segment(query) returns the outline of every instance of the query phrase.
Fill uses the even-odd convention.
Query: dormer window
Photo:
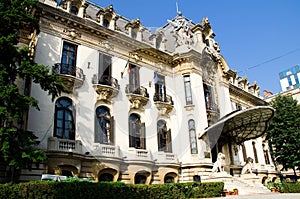
[[[131,33],[131,37],[134,39],[138,38],[137,37],[137,30],[135,29],[133,29]]]
[[[105,18],[104,20],[103,18],[103,26],[107,28],[109,27],[110,21],[109,20]]]
[[[70,13],[76,15],[77,15],[79,10],[78,9],[76,6],[72,5],[70,9]]]

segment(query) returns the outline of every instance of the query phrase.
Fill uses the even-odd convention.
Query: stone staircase
[[[246,174],[239,176],[234,176],[234,177],[228,174],[221,173],[217,173],[217,175],[212,176],[208,176],[208,177],[203,179],[203,182],[224,182],[224,192],[225,190],[228,192],[233,192],[234,188],[238,190],[238,195],[246,195],[267,194],[272,194],[272,192],[266,187],[261,183],[259,177],[254,174]]]
[[[227,179],[223,180],[224,184],[224,189],[228,190],[226,191],[231,191],[234,189],[238,189],[238,195],[245,195],[264,194],[270,194],[272,193],[268,188],[261,184],[260,180],[254,176],[250,177],[251,176],[245,177],[241,176],[243,177],[239,177],[225,178]]]

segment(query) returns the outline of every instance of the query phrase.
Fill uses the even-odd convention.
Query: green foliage
[[[300,183],[290,183],[284,182],[282,183],[283,191],[283,192],[288,193],[300,193]]]
[[[216,197],[220,196],[224,186],[224,183],[219,182],[209,183],[175,183],[167,184],[145,185],[137,185],[127,184],[120,182],[97,183],[87,182],[78,182],[80,181],[66,182],[37,181],[33,182],[16,184],[0,184],[0,198],[27,198],[25,199],[36,198],[77,198],[104,199],[109,198],[116,199],[120,198],[135,199],[151,199],[162,198],[166,199],[181,198],[193,198]]]
[[[280,192],[284,192],[283,188],[283,184],[279,179],[278,181],[272,182],[273,181],[268,182],[267,187],[267,188],[271,190],[275,188],[276,189]]]
[[[45,159],[46,157],[42,151],[34,149],[33,145],[36,145],[36,137],[33,132],[26,131],[23,124],[23,121],[30,107],[38,108],[38,101],[32,97],[29,96],[28,87],[31,81],[40,85],[42,89],[52,95],[52,99],[60,94],[63,86],[58,77],[51,73],[49,68],[42,65],[36,64],[31,56],[28,46],[20,47],[19,42],[20,32],[25,30],[28,34],[39,31],[38,22],[34,14],[38,9],[38,0],[0,0],[0,89],[0,156],[10,165],[16,168],[21,168],[32,162],[37,162]],[[19,89],[27,85],[23,92]]]
[[[290,96],[286,96],[278,95],[275,99],[271,104],[272,107],[276,109],[274,117],[271,121],[268,131],[267,137],[269,144],[271,152],[272,157],[277,163],[282,165],[284,170],[289,168],[293,169],[297,166],[300,166],[300,144],[299,140],[300,136],[300,108],[297,101]]]

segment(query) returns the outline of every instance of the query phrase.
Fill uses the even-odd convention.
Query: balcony
[[[128,151],[128,157],[127,155],[128,160],[132,160],[145,161],[151,161],[151,156],[149,151],[144,149],[129,148]]]
[[[175,164],[179,164],[178,159],[176,155],[177,154],[172,153],[160,152],[159,151],[156,158],[157,160],[157,164],[168,164],[166,165]]]
[[[97,100],[99,101],[103,101],[107,103],[111,103],[113,98],[119,93],[119,89],[120,87],[118,83],[118,80],[110,76],[103,76],[99,78],[95,73],[92,80],[93,86],[95,90],[98,95]]]
[[[220,114],[217,104],[210,104],[206,103],[206,107],[207,119],[209,126],[210,126],[217,122],[220,116]]]
[[[49,151],[66,152],[71,152],[81,154],[82,152],[82,142],[79,140],[74,140],[62,139],[55,137],[49,137],[48,140],[47,150]]]
[[[57,63],[52,67],[52,71],[57,75],[60,76],[63,83],[65,87],[66,92],[72,93],[75,88],[78,88],[82,86],[85,79],[85,76],[82,69],[75,66],[71,66],[66,64]]]
[[[155,93],[153,99],[155,104],[161,115],[167,115],[173,110],[174,106],[174,104],[171,96],[167,95],[161,95],[157,93]]]
[[[113,158],[120,158],[119,146],[118,148],[118,146],[102,144],[98,143],[94,143],[93,146],[91,153],[94,156],[110,157]]]
[[[127,84],[126,87],[125,91],[129,100],[131,104],[130,108],[133,109],[138,109],[143,110],[143,107],[148,103],[149,99],[149,95],[146,88],[141,86],[135,90],[134,85]]]

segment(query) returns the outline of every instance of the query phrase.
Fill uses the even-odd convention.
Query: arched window
[[[198,175],[194,175],[193,177],[193,181],[196,182],[201,182],[201,177]]]
[[[113,117],[111,117],[110,112],[108,108],[103,106],[99,106],[96,110],[96,120],[95,137],[95,141],[96,143],[107,144],[113,144],[114,139],[113,124]]]
[[[147,179],[145,175],[137,174],[135,176],[135,184],[146,184],[146,179]]]
[[[198,153],[197,146],[197,140],[196,136],[195,123],[193,119],[190,119],[188,122],[189,129],[190,143],[191,152],[192,154],[196,154]]]
[[[166,122],[163,120],[159,120],[157,123],[157,128],[158,146],[158,151],[171,152],[172,152],[172,146],[171,129],[167,130]]]
[[[165,176],[164,181],[164,183],[174,183],[174,177],[172,176]]]
[[[62,97],[57,100],[55,104],[55,112],[54,131],[54,137],[56,137],[66,139],[75,140],[75,110],[72,104],[72,100],[66,97]]]
[[[109,27],[110,21],[108,19],[104,18],[103,21],[103,26],[107,28]]]
[[[70,9],[70,13],[76,15],[78,14],[78,8],[76,6],[72,5]]]
[[[112,174],[108,173],[103,173],[99,175],[98,180],[100,182],[112,182],[114,177]]]
[[[141,122],[139,115],[135,114],[131,114],[129,117],[129,147],[133,147],[137,149],[146,149],[145,130],[145,124]]]

